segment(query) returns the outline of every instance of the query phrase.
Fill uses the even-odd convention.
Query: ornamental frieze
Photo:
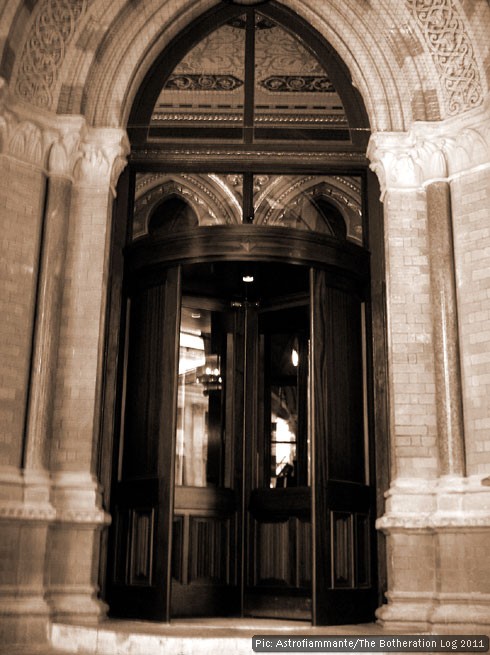
[[[273,92],[302,93],[335,93],[335,89],[327,76],[292,75],[282,75],[284,76],[274,75],[266,78],[260,81],[260,85],[268,91]]]
[[[183,91],[233,91],[243,85],[243,81],[232,75],[206,74],[174,74],[169,76],[164,86],[165,89]]]
[[[464,15],[458,6],[456,0],[406,0],[408,6],[423,35],[425,44],[429,51],[440,78],[443,87],[447,114],[451,116],[480,105],[483,100],[483,92],[480,74],[471,38],[467,33]]]
[[[78,26],[80,19],[86,12],[90,0],[44,0],[39,6],[23,48],[20,65],[17,75],[16,91],[21,98],[39,107],[48,108],[52,107],[53,101],[53,90],[56,84],[59,71],[64,61],[67,48]]]

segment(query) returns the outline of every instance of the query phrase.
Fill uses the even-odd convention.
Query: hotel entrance
[[[319,625],[373,620],[377,599],[373,433],[370,228],[367,209],[374,197],[365,155],[369,129],[363,104],[338,54],[305,22],[277,2],[219,3],[197,19],[163,49],[141,82],[127,123],[131,150],[128,169],[120,177],[116,202],[113,265],[119,276],[113,311],[122,317],[113,352],[119,348],[110,504],[113,521],[107,551],[106,597],[113,616],[168,621],[176,617],[239,616],[305,619]]]
[[[137,243],[128,257],[121,437],[118,450],[118,478],[113,490],[112,571],[109,602],[114,615],[163,620],[186,616],[247,616],[304,619],[320,624],[371,621],[376,601],[372,542],[374,516],[369,467],[369,434],[367,416],[365,307],[366,254],[362,249],[324,235],[320,249],[324,262],[310,265],[320,241],[296,234],[301,251],[287,262],[277,243],[277,228],[240,227],[202,229],[186,242],[187,236],[175,237],[170,247],[168,241]],[[231,238],[237,239],[243,230],[271,253],[267,260],[246,257],[216,261],[206,257],[206,251]],[[181,251],[180,262],[168,263],[168,248]],[[202,262],[190,263],[186,247],[199,252]]]

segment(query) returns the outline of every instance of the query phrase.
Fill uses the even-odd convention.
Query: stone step
[[[85,626],[56,623],[51,626],[51,643],[56,652],[98,655],[206,655],[253,655],[252,644],[252,636],[272,634],[288,636],[337,635],[368,635],[383,634],[382,628],[375,624],[369,624],[328,627],[312,627],[309,622],[260,619],[196,619],[194,620],[176,620],[169,624],[163,624],[135,621],[109,620],[95,626]]]

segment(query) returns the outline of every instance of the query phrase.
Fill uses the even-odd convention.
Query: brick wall
[[[425,196],[423,192],[390,191],[385,198],[385,214],[387,273],[387,297],[390,347],[389,366],[391,381],[392,423],[392,444],[396,475],[400,477],[431,477],[437,474],[436,422],[435,401],[434,364],[432,338],[432,319],[428,254],[427,223]]]
[[[490,173],[487,169],[464,176],[451,182],[458,297],[458,304],[463,382],[464,416],[467,468],[468,474],[488,473],[490,464]]]
[[[110,214],[108,189],[74,187],[71,206],[61,327],[58,363],[51,457],[52,468],[68,470],[89,470],[93,455],[93,442],[99,391],[97,385],[100,341],[103,335],[102,320],[104,313],[105,289],[104,274],[107,260],[106,251],[107,227]]]
[[[30,363],[38,262],[45,183],[44,175],[37,169],[5,157],[0,157],[0,216],[1,232],[0,257],[0,465],[20,466]]]

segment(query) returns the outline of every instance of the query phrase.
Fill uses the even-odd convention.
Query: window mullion
[[[252,8],[247,11],[246,22],[245,53],[244,106],[244,143],[253,143],[254,115],[254,98],[255,76],[255,12]]]

